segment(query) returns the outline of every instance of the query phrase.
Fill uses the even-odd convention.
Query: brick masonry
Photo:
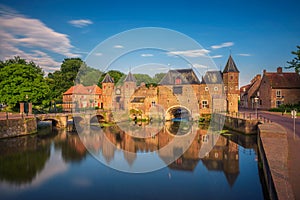
[[[0,138],[16,137],[17,136],[32,134],[37,132],[37,123],[35,118],[29,118],[25,119],[16,119],[0,120]]]

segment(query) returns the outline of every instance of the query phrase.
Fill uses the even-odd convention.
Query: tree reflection
[[[19,185],[26,183],[31,182],[44,167],[46,162],[50,156],[50,144],[41,145],[37,137],[23,137],[7,140],[1,140],[0,159],[0,180]]]

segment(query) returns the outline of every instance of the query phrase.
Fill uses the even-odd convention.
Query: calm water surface
[[[95,139],[91,146],[105,161],[105,165],[90,155],[76,133],[69,133],[65,131],[55,131],[49,136],[30,136],[0,140],[0,199],[136,199],[264,199],[263,190],[259,175],[257,153],[256,136],[245,136],[234,133],[230,133],[217,137],[213,149],[203,157],[199,156],[200,148],[207,141],[206,130],[196,130],[196,136],[190,147],[183,155],[168,166],[153,172],[135,174],[118,171],[106,166],[123,159],[128,168],[134,168],[136,164],[142,162],[139,158],[139,154],[156,151],[164,143],[162,138],[171,137],[166,135],[162,132],[148,140],[140,140],[121,132],[116,128],[105,128],[104,134],[117,148],[108,148],[99,140]],[[167,157],[173,155],[160,155],[155,156],[164,163]],[[123,153],[120,149],[126,150],[132,154]]]

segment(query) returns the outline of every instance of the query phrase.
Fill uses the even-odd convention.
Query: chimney
[[[278,67],[277,69],[277,73],[282,73],[282,67]]]

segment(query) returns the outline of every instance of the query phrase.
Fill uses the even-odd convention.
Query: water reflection
[[[90,131],[86,136],[81,138],[75,133],[69,133],[64,131],[47,136],[31,136],[0,140],[0,193],[0,197],[6,193],[13,194],[17,191],[24,191],[28,189],[49,187],[56,188],[57,182],[50,182],[55,179],[72,191],[80,184],[84,181],[86,187],[90,188],[94,187],[93,182],[110,185],[119,181],[128,182],[130,188],[140,182],[132,182],[140,177],[136,176],[123,175],[115,171],[111,171],[99,164],[90,166],[91,160],[87,149],[91,150],[103,158],[108,165],[114,164],[127,165],[128,168],[133,168],[137,165],[151,165],[151,162],[161,162],[168,166],[162,170],[156,172],[143,175],[143,177],[152,177],[154,182],[160,181],[162,177],[169,173],[169,178],[175,179],[179,177],[192,181],[199,180],[207,180],[200,184],[198,189],[193,191],[200,191],[199,188],[210,185],[211,173],[223,174],[226,183],[231,189],[237,185],[238,179],[245,180],[245,175],[247,180],[255,179],[259,184],[259,179],[257,171],[257,164],[253,162],[253,157],[256,152],[256,136],[252,137],[229,133],[224,135],[215,135],[211,133],[209,129],[202,129],[191,126],[182,130],[191,130],[182,134],[178,135],[179,138],[185,137],[189,135],[193,136],[191,141],[187,141],[189,148],[183,149],[181,143],[177,143],[167,150],[158,152],[157,150],[166,147],[172,141],[174,141],[177,136],[172,133],[172,124],[168,124],[156,134],[149,137],[143,138],[135,137],[115,126],[107,127],[103,128],[101,134],[97,128]],[[241,168],[240,157],[244,155],[248,151],[254,155],[250,157],[252,163],[256,165],[255,170],[251,169],[246,170]],[[214,181],[214,187],[222,187],[222,178],[218,176]],[[152,160],[140,160],[140,156],[144,154],[153,154]],[[133,194],[132,191],[121,190],[123,195],[129,197]],[[214,144],[210,150],[204,154],[202,151],[204,147],[208,147]],[[198,177],[195,179],[188,179],[187,173]],[[254,193],[255,198],[259,197],[262,198],[261,189],[258,194]],[[152,182],[150,183],[144,182],[149,188],[154,187]],[[185,189],[190,188],[180,185],[181,189]],[[156,188],[157,191],[163,192],[162,188]],[[90,194],[90,190],[86,190],[84,194]],[[146,135],[148,130],[142,125],[144,129]],[[97,191],[100,189],[96,186],[93,190]],[[75,166],[78,166],[78,171],[74,171]],[[108,176],[105,183],[102,183],[106,176]],[[104,191],[109,189],[102,185]],[[72,186],[75,181],[76,186]],[[122,196],[117,196],[119,200]],[[166,182],[165,185],[171,185]],[[83,144],[87,144],[86,148]],[[44,189],[44,193],[48,191]]]
[[[23,185],[29,183],[39,183],[44,179],[65,170],[67,167],[67,163],[72,162],[79,162],[85,158],[87,154],[87,150],[82,143],[78,135],[68,134],[65,131],[58,134],[56,130],[51,136],[42,134],[38,136],[29,136],[0,140],[0,180],[8,184],[17,185]]]

